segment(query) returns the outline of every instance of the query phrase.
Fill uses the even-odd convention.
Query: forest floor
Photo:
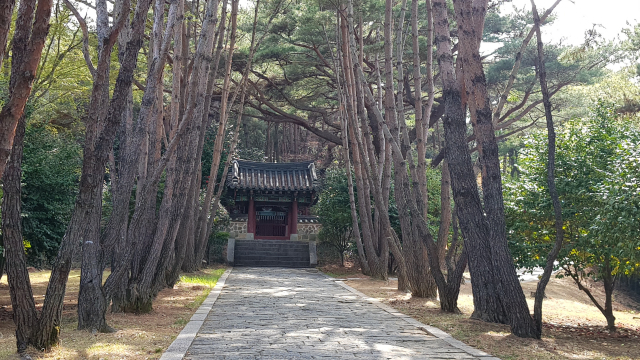
[[[160,292],[154,302],[152,312],[140,315],[107,312],[107,323],[119,331],[107,334],[99,333],[94,335],[87,331],[77,331],[77,296],[79,288],[80,270],[73,270],[70,275],[65,296],[61,334],[61,344],[45,354],[31,348],[28,352],[34,359],[52,360],[57,359],[71,360],[82,359],[98,359],[105,360],[128,359],[138,360],[147,359],[158,359],[180,332],[203,301],[225,269],[212,267],[192,274],[183,274],[178,284],[171,289],[165,289]],[[0,359],[19,359],[16,349],[14,332],[15,328],[12,318],[12,309],[6,275],[0,281]],[[36,306],[41,309],[50,271],[39,271],[33,270],[30,275]]]
[[[470,282],[466,281],[462,286],[458,303],[462,314],[448,314],[440,311],[438,301],[411,297],[411,295],[397,290],[397,281],[372,280],[362,274],[351,264],[344,268],[336,265],[327,265],[319,268],[332,277],[348,279],[346,284],[424,323],[441,329],[469,345],[506,360],[515,359],[640,359],[640,303],[620,292],[615,293],[614,312],[618,331],[612,334],[605,330],[606,321],[604,317],[584,293],[569,279],[552,278],[546,290],[547,297],[543,304],[543,340],[523,339],[510,335],[509,326],[489,323],[469,319],[473,308]],[[522,283],[531,310],[533,306],[533,299],[531,295],[536,289],[537,281]],[[599,300],[605,298],[601,283],[591,284],[591,290]],[[465,276],[469,281],[468,272]]]

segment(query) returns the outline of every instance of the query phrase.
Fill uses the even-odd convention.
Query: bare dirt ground
[[[107,313],[107,323],[118,331],[114,333],[106,334],[99,333],[94,335],[87,331],[77,331],[77,296],[79,288],[79,270],[73,270],[70,275],[65,297],[60,345],[45,354],[31,348],[28,353],[35,359],[51,360],[56,359],[72,360],[81,359],[95,359],[108,360],[125,359],[129,360],[158,359],[179,333],[208,293],[211,287],[190,283],[180,282],[172,289],[163,289],[154,301],[152,313],[141,315]],[[19,359],[16,350],[11,304],[6,275],[0,281],[0,359]],[[33,271],[30,275],[37,306],[41,308],[50,272],[48,271]],[[205,269],[205,271],[189,275],[209,277],[213,269]]]
[[[403,312],[426,324],[434,326],[446,331],[456,338],[470,345],[504,359],[623,359],[627,360],[640,359],[640,303],[621,293],[616,294],[614,307],[618,331],[612,334],[605,330],[606,321],[604,317],[579,288],[568,279],[552,279],[546,290],[547,297],[543,305],[543,315],[544,327],[542,340],[522,339],[510,335],[508,326],[483,322],[469,319],[473,309],[470,281],[462,285],[459,301],[460,314],[448,314],[440,311],[438,301],[433,299],[412,298],[410,294],[397,291],[397,281],[372,280],[365,276],[358,274],[354,266],[344,268],[334,265],[328,265],[320,269],[332,276],[342,278],[362,278],[358,280],[347,280],[346,284]],[[534,292],[537,282],[533,281],[521,284],[528,299],[530,309],[533,309],[533,299],[530,295]],[[605,296],[599,284],[592,284],[592,290],[600,300]]]

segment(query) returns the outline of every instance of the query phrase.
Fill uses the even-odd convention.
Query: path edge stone
[[[344,283],[344,281],[333,278],[319,270],[319,273],[323,275],[334,283],[355,294],[361,297],[366,301],[391,314],[402,319],[408,323],[446,342],[450,345],[482,360],[500,360],[499,358],[470,346],[454,338],[449,334],[435,327],[424,324],[413,318],[383,303],[379,300],[368,296]]]
[[[176,338],[162,355],[160,360],[182,360],[192,343],[221,292],[225,284],[226,280],[233,268],[229,268],[222,274],[213,288],[207,297],[198,309],[193,315],[190,320]]]

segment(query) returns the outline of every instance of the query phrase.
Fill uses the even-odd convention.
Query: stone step
[[[233,266],[244,267],[275,267],[296,268],[306,268],[310,267],[309,262],[299,261],[284,262],[272,261],[254,261],[250,262],[236,262]]]
[[[242,244],[308,244],[308,243],[304,241],[282,240],[264,239],[260,239],[246,240],[238,239],[235,243]]]
[[[234,249],[241,251],[250,251],[254,250],[265,251],[284,251],[288,250],[297,251],[308,251],[310,246],[297,246],[293,247],[279,246],[254,246],[240,245],[236,245]]]
[[[292,254],[294,255],[289,254],[267,253],[252,253],[248,254],[240,254],[233,257],[237,260],[243,259],[248,260],[255,260],[263,258],[277,259],[288,260],[286,259],[297,260],[295,259],[304,260],[309,260],[309,254]]]
[[[250,250],[273,251],[277,251],[287,249],[298,250],[302,251],[309,250],[309,245],[300,246],[300,245],[293,246],[273,245],[240,245],[236,244],[236,249],[241,250]]]
[[[234,252],[234,266],[241,266],[278,267],[287,267],[291,268],[310,267],[309,243],[300,241],[280,240],[266,240],[256,239],[254,240],[236,240]]]
[[[264,260],[281,261],[309,261],[309,256],[291,256],[275,255],[277,254],[271,255],[258,254],[254,255],[243,255],[235,257],[235,262],[242,261],[260,261]]]

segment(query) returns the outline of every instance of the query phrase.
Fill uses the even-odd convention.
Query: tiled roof
[[[283,163],[265,163],[242,160],[234,160],[228,173],[227,186],[232,189],[257,190],[311,191],[318,191],[318,183],[313,162]]]

